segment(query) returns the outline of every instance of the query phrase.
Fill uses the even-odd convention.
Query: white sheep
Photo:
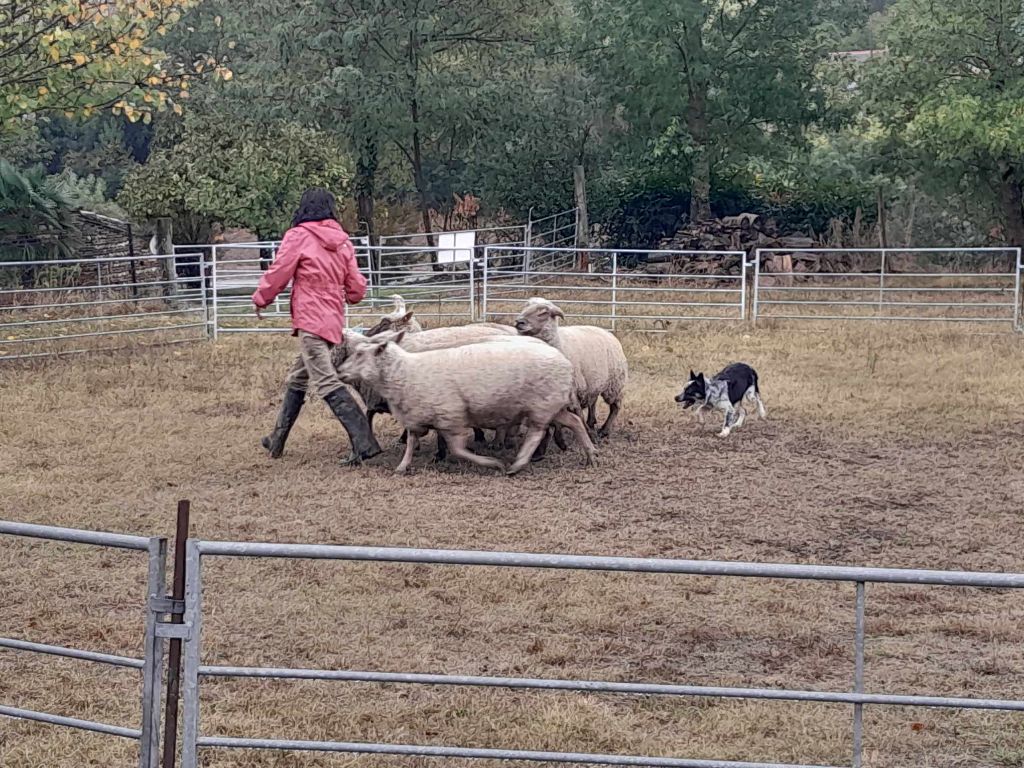
[[[628,377],[628,364],[621,345],[617,338],[607,330],[594,326],[559,326],[558,319],[564,317],[562,310],[548,299],[531,298],[517,317],[515,326],[519,334],[540,339],[561,351],[573,364],[578,398],[582,408],[587,409],[587,425],[592,431],[596,425],[596,404],[599,396],[609,405],[609,415],[597,434],[603,438],[609,435],[619,413]]]
[[[468,325],[430,329],[416,333],[407,333],[402,337],[401,346],[408,351],[417,352],[448,348],[497,337],[518,338],[514,327],[489,323],[479,323]],[[387,400],[368,383],[364,382],[358,386],[358,390],[366,405],[368,420],[372,429],[373,421],[376,415],[390,412]],[[343,344],[336,346],[332,352],[333,365],[337,370],[343,363],[351,346],[346,342],[351,337],[354,341],[371,336],[369,332],[361,336],[350,330]],[[446,447],[443,439],[439,439],[436,454],[439,461],[446,457]],[[381,336],[394,339],[397,334],[387,331],[376,331],[374,338]],[[485,439],[482,431],[477,427],[474,431],[475,440],[482,443]],[[500,432],[494,441],[504,443],[504,432]],[[407,441],[407,436],[403,433],[402,442]],[[405,323],[404,317],[397,322]]]
[[[571,429],[585,452],[587,466],[595,462],[596,450],[581,419],[569,410],[575,404],[573,366],[557,349],[526,339],[501,339],[483,340],[455,347],[412,353],[402,348],[403,333],[392,339],[353,337],[346,345],[350,350],[338,371],[343,380],[353,383],[366,381],[387,399],[392,413],[409,434],[405,454],[395,472],[407,472],[419,440],[431,427],[444,437],[454,455],[479,465],[505,470],[503,462],[472,453],[466,446],[471,426],[499,429],[523,423],[528,431],[514,463],[506,471],[512,475],[524,468],[551,423]]]

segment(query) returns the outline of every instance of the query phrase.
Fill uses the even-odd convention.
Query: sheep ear
[[[400,331],[391,341],[392,343],[399,344],[401,343],[406,334],[405,330]]]
[[[560,308],[556,306],[552,306],[550,310],[551,315],[555,317],[566,318],[563,312]]]
[[[412,320],[414,313],[412,310],[410,310],[401,318],[402,322],[408,323]]]

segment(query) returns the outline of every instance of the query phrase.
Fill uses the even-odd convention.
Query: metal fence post
[[[1014,295],[1014,329],[1019,331],[1022,330],[1021,321],[1021,287],[1022,269],[1024,269],[1024,264],[1022,264],[1022,248],[1016,248],[1016,265]]]
[[[205,330],[207,338],[211,338],[210,316],[210,310],[208,301],[207,284],[208,277],[207,268],[204,250],[200,250],[200,259],[199,263],[200,275],[200,298],[203,314],[205,326]]]
[[[748,255],[744,251],[741,256],[741,286],[740,309],[740,321],[744,322],[746,318],[747,290],[747,277]]]
[[[219,326],[218,303],[218,274],[217,245],[212,245],[211,268],[211,291],[212,313],[212,328],[211,337],[215,342],[218,337]]]
[[[865,582],[859,580],[856,584],[855,654],[855,664],[854,693],[864,693],[864,656],[865,634]],[[863,704],[857,703],[854,707],[853,740],[853,768],[862,768]]]
[[[484,249],[482,275],[481,319],[487,322],[488,314],[488,265],[490,257],[491,246],[485,246]]]
[[[758,319],[759,301],[760,273],[761,255],[763,251],[759,248],[755,250],[754,273],[754,280],[752,300],[751,322],[755,327]]]
[[[157,618],[156,602],[164,597],[167,539],[154,537],[149,540],[148,553],[148,574],[144,650],[142,716],[140,747],[140,768],[156,768],[158,762],[160,725],[160,709],[159,704],[161,697],[164,640],[156,635]]]
[[[612,316],[611,321],[612,327],[612,331],[615,332],[617,328],[617,276],[618,272],[617,267],[617,252],[612,252],[612,259],[611,307]]]
[[[478,318],[476,307],[475,276],[474,265],[474,254],[472,249],[469,256],[469,293],[470,315],[470,322],[475,322]]]
[[[887,256],[887,249],[883,248],[881,251],[880,270],[880,282],[878,302],[878,315],[881,319],[883,315],[883,309],[885,285],[885,272]]]
[[[197,743],[199,735],[199,675],[202,611],[201,555],[197,541],[190,539],[187,544],[186,554],[185,623],[189,630],[189,634],[185,644],[183,684],[183,717],[182,768],[198,768]]]
[[[164,735],[161,768],[174,768],[176,755],[180,680],[181,638],[172,638],[169,645],[167,673],[167,692],[165,706]],[[177,508],[176,530],[171,599],[176,602],[184,600],[185,574],[185,548],[189,533],[190,502],[186,500],[179,500]],[[177,625],[183,624],[183,613],[177,612],[172,614],[171,623]]]

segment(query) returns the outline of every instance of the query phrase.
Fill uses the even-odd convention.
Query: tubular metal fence
[[[703,251],[576,248],[556,245],[479,245],[469,248],[384,245],[372,247],[357,240],[357,262],[370,283],[366,299],[348,310],[351,325],[369,325],[392,306],[391,295],[399,293],[427,326],[479,321],[509,321],[532,295],[542,295],[561,305],[569,322],[586,322],[618,331],[665,331],[688,321],[844,321],[943,322],[1024,330],[1021,289],[1024,261],[1019,248],[813,249],[758,249],[750,262],[741,251]],[[290,292],[283,292],[257,323],[250,296],[277,253],[278,242],[178,246],[174,254],[68,260],[0,262],[0,362],[150,345],[187,343],[225,333],[288,332]],[[532,223],[550,225],[549,233],[556,233],[568,212]]]
[[[157,631],[159,616],[171,610],[164,597],[167,542],[165,538],[133,536],[0,521],[0,536],[26,537],[54,542],[68,542],[103,548],[123,549],[146,553],[148,561],[146,599],[140,601],[140,611],[145,611],[145,626],[142,659],[97,652],[0,636],[0,648],[11,650],[66,658],[115,667],[134,669],[141,672],[143,680],[139,727],[131,728],[0,704],[0,716],[44,723],[134,740],[139,743],[139,768],[156,768],[159,756],[160,712],[164,650],[164,640]]]
[[[198,768],[202,750],[229,749],[324,752],[675,768],[813,768],[806,765],[616,754],[525,750],[516,748],[471,748],[454,746],[208,735],[201,731],[201,681],[210,678],[277,679],[596,693],[625,696],[651,696],[826,703],[851,706],[850,763],[856,768],[863,764],[864,706],[916,707],[1015,712],[1024,712],[1024,700],[878,692],[865,690],[867,584],[914,585],[1018,590],[1024,588],[1024,574],[759,563],[500,552],[189,540],[186,546],[184,605],[164,597],[167,540],[0,521],[0,536],[13,536],[145,552],[148,556],[147,598],[139,602],[146,615],[143,659],[11,638],[0,638],[0,650],[36,653],[138,670],[143,674],[140,728],[129,728],[0,704],[0,715],[139,741],[139,768],[156,768],[162,723],[159,717],[165,638],[177,638],[184,643],[182,730],[182,767]],[[499,677],[442,672],[434,673],[381,672],[369,670],[269,667],[202,664],[204,559],[211,558],[284,558],[353,562],[613,572],[635,574],[845,582],[853,585],[853,659],[850,690],[816,690],[516,677]],[[160,616],[183,611],[183,624],[167,624]],[[178,732],[178,722],[164,723],[164,739]]]
[[[195,252],[190,254],[78,259],[0,262],[0,361],[26,359],[122,348],[126,341],[156,344],[181,343],[206,338],[209,306],[203,253]],[[183,256],[194,259],[194,267],[183,275],[175,267],[175,261]]]
[[[852,706],[851,731],[852,766],[861,768],[863,755],[863,707],[867,705],[1011,711],[1024,711],[1024,700],[869,693],[864,687],[866,591],[867,583],[978,587],[1005,589],[1024,589],[1024,574],[964,572],[611,557],[298,544],[252,543],[190,540],[187,550],[185,621],[187,632],[183,678],[183,768],[198,768],[201,749],[241,749],[374,754],[676,768],[767,768],[781,764],[612,754],[539,751],[516,749],[220,736],[201,732],[200,697],[203,678],[289,679],[594,692],[611,694],[717,698],[846,704]],[[498,567],[828,581],[852,582],[855,624],[853,636],[854,661],[850,691],[793,690],[780,688],[745,688],[573,680],[293,668],[240,667],[202,664],[203,559],[213,557],[291,558],[365,562]],[[804,768],[808,766],[789,765],[784,768]]]
[[[772,319],[777,320],[946,322],[1008,325],[1020,330],[1021,306],[1021,248],[929,248],[785,249],[768,248],[756,250],[752,312],[752,320]]]
[[[657,251],[557,248],[521,248],[487,247],[482,262],[481,319],[507,322],[517,314],[526,300],[537,294],[556,302],[568,318],[619,330],[666,330],[675,323],[696,320],[717,321],[746,319],[747,270],[745,254],[740,251],[717,252],[670,250]],[[708,270],[703,273],[685,272],[687,265],[698,262]],[[653,262],[659,271],[649,271]]]

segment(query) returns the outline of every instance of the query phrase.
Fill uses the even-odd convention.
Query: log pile
[[[785,258],[799,271],[820,271],[822,267],[816,255],[800,251],[815,247],[814,239],[801,235],[780,235],[774,221],[749,213],[684,225],[675,235],[659,242],[659,250],[694,251],[741,251],[751,256],[757,248],[778,248],[793,249]],[[741,274],[742,258],[739,254],[722,257],[707,255],[650,253],[639,269],[654,274]]]

